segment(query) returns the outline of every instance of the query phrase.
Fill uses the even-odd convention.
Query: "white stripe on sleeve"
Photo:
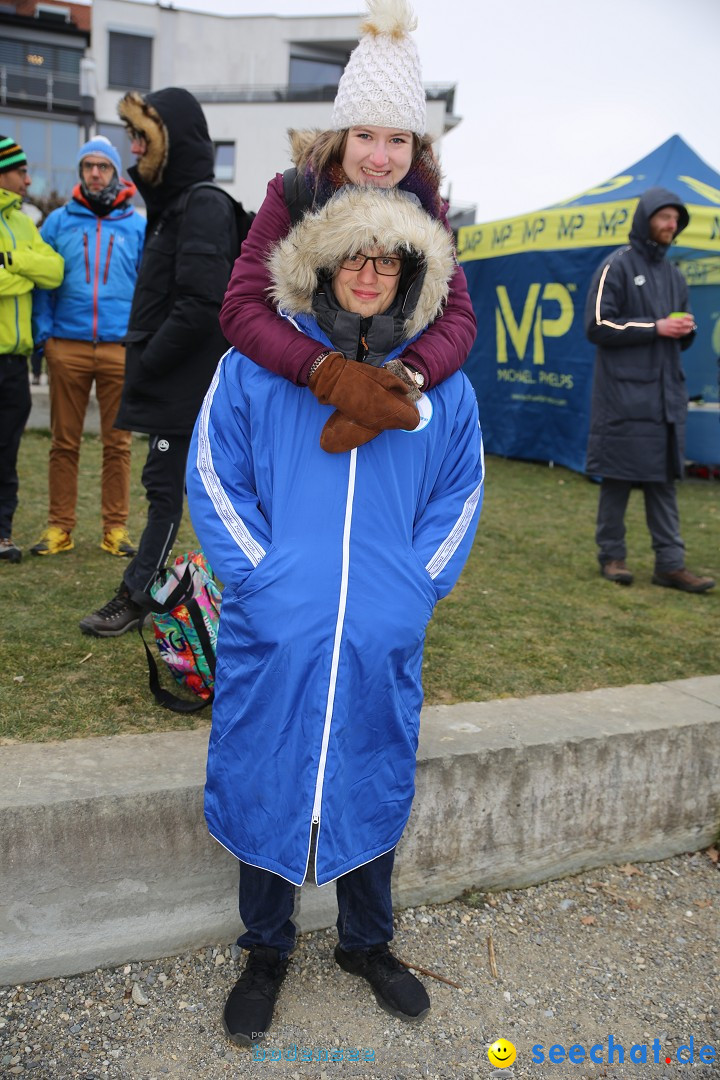
[[[223,524],[234,541],[255,568],[264,557],[267,551],[253,536],[229,499],[215,470],[208,430],[210,413],[222,366],[228,353],[221,358],[201,408],[198,425],[198,437],[197,468],[204,487],[219,519]]]

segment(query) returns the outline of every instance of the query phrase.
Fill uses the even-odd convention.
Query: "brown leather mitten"
[[[408,388],[403,381],[384,369],[346,359],[341,353],[331,352],[308,381],[309,387],[322,404],[331,404],[348,418],[358,424],[379,431],[389,429],[414,430],[420,421],[419,413],[408,396]]]
[[[380,433],[380,429],[367,427],[351,420],[337,409],[328,420],[324,426],[321,434],[320,445],[323,450],[329,453],[343,453],[365,444],[373,439]]]

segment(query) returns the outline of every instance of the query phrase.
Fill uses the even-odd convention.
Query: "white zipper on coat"
[[[350,451],[350,460],[342,546],[342,567],[340,593],[332,657],[330,677],[326,705],[324,727],[312,815],[313,824],[319,824],[322,792],[335,694],[341,642],[346,608],[349,567],[349,548],[356,472],[357,448]]]

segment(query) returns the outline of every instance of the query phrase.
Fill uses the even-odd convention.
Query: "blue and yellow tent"
[[[696,342],[684,355],[689,395],[717,401],[717,358],[720,353],[720,174],[708,166],[677,134],[629,169],[584,193],[543,210],[510,219],[464,227],[459,231],[458,248],[478,322],[478,337],[464,369],[477,391],[486,451],[503,456],[555,462],[583,472],[588,428],[594,350],[583,334],[583,311],[590,280],[606,249],[625,245],[639,195],[652,186],[663,186],[678,194],[688,208],[691,222],[670,254],[690,281],[692,306],[699,327]]]

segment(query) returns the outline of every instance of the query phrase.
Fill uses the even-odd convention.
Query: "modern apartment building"
[[[0,132],[16,139],[28,154],[33,182],[32,193],[39,196],[48,195],[52,190],[68,195],[77,176],[76,155],[82,133],[93,119],[84,102],[86,57],[90,41],[90,7],[71,3],[42,3],[31,0],[19,0],[15,3],[0,2]]]
[[[2,132],[18,138],[30,157],[36,194],[53,187],[66,198],[75,175],[74,156],[88,130],[108,136],[120,147],[126,167],[134,161],[115,109],[119,98],[127,89],[145,91],[171,85],[185,86],[202,102],[216,150],[216,179],[249,209],[258,209],[271,176],[289,166],[288,128],[327,128],[338,81],[355,43],[364,2],[359,0],[357,16],[223,16],[175,9],[170,3],[141,3],[130,0],[94,0],[91,7],[51,0],[44,3],[22,0],[10,4],[0,1],[0,104],[3,113]],[[442,138],[460,121],[453,113],[454,85],[427,85],[428,127],[441,154]]]

